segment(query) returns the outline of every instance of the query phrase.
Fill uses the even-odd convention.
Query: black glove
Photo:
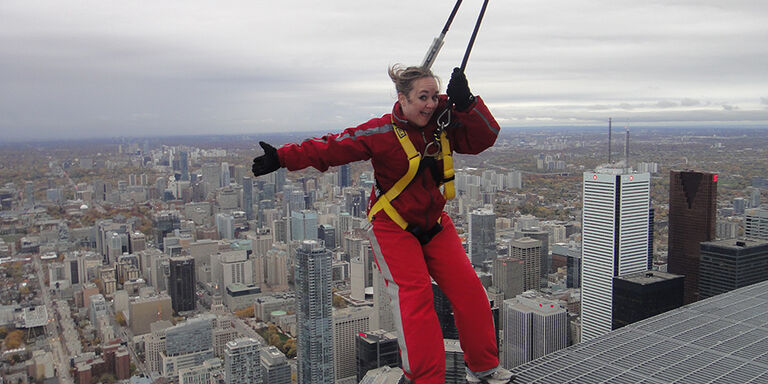
[[[447,94],[451,103],[455,104],[456,111],[464,111],[471,106],[474,101],[474,97],[471,93],[468,84],[467,78],[461,69],[457,67],[452,71],[451,78],[447,87]]]
[[[277,151],[274,147],[267,143],[260,141],[259,144],[264,151],[264,155],[256,157],[253,161],[252,172],[256,177],[276,171],[281,167]]]

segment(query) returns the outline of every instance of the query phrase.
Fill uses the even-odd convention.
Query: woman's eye
[[[428,97],[423,95],[419,97],[420,100],[425,101],[427,98]]]

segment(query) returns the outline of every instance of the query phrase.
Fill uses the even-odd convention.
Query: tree
[[[4,340],[5,345],[6,349],[15,349],[22,345],[24,338],[24,332],[20,330],[14,330],[7,335]]]
[[[275,346],[279,348],[282,345],[280,335],[276,333],[273,333],[269,338],[269,342],[268,340],[269,345]]]
[[[118,311],[115,315],[115,321],[122,326],[126,326],[126,321],[125,317],[122,312],[123,311]]]
[[[236,316],[240,318],[250,318],[254,316],[254,306],[250,306],[245,308],[238,310],[234,312],[235,316]]]
[[[296,339],[289,339],[283,344],[283,348],[282,350],[286,356],[288,358],[292,358],[296,356],[296,347],[297,349],[296,343]]]
[[[347,304],[343,297],[337,295],[333,295],[332,302],[334,308],[342,309],[340,308],[346,308]]]

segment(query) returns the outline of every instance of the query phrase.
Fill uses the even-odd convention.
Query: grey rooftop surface
[[[513,371],[518,377],[515,383],[703,383],[768,383],[768,280],[697,302],[624,327],[592,340],[556,352],[515,368]]]

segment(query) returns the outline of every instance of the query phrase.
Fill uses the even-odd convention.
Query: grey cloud
[[[700,105],[701,104],[700,101],[693,99],[688,98],[684,98],[681,102],[681,106],[687,107]]]
[[[659,108],[673,108],[678,106],[678,104],[674,102],[670,101],[660,101],[655,105]]]
[[[128,2],[31,2],[24,0],[3,0],[0,38],[0,135],[20,137],[226,132],[246,132],[276,130],[337,130],[389,111],[395,95],[385,69],[394,62],[418,63],[445,20],[451,5],[439,0],[414,1],[408,14],[389,3],[338,0],[330,3],[296,0],[289,2],[228,2],[224,5],[194,0],[190,6],[159,0],[138,7]],[[754,96],[755,89],[768,89],[764,69],[768,63],[768,50],[763,49],[768,9],[764,2],[736,0],[725,7],[720,2],[692,0],[644,3],[617,0],[610,4],[553,0],[549,2],[494,2],[489,8],[467,69],[471,88],[488,102],[499,119],[525,123],[524,117],[575,124],[603,119],[609,114],[649,120],[681,121],[765,121],[753,108],[764,114],[768,97]],[[433,69],[446,85],[452,68],[460,63],[480,4],[464,3]]]
[[[727,104],[723,104],[722,106],[723,110],[727,111],[731,111],[739,109],[738,106],[735,106]]]

